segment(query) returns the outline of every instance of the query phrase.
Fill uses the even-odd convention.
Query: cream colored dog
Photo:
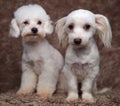
[[[75,102],[78,98],[78,90],[77,83],[81,82],[82,84],[81,91],[82,89],[82,100],[85,102],[94,102],[94,99],[92,95],[92,91],[97,91],[95,90],[96,86],[96,81],[98,77],[99,73],[99,52],[95,41],[93,36],[97,33],[106,47],[108,48],[111,47],[111,43],[112,35],[110,26],[108,20],[105,16],[99,14],[95,14],[87,10],[80,9],[72,12],[67,16],[57,21],[56,26],[56,32],[57,32],[60,44],[64,47],[67,47],[65,58],[65,64],[63,70],[68,86],[68,94],[67,101],[70,102]]]
[[[63,66],[63,58],[61,54],[52,46],[49,43],[46,38],[45,38],[47,34],[51,34],[53,31],[53,27],[51,23],[50,17],[47,15],[45,11],[41,6],[37,5],[26,5],[17,9],[14,14],[14,17],[11,22],[10,29],[10,35],[17,38],[18,37],[21,35],[22,39],[23,46],[22,65],[22,76],[20,89],[18,90],[17,94],[22,95],[28,94],[33,92],[37,86],[37,94],[41,96],[46,98],[52,96],[52,95],[56,89],[57,79],[58,81],[58,76],[60,71]]]

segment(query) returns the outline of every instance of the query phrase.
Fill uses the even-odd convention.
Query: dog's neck
[[[24,39],[22,42],[24,47],[25,45],[33,47],[37,45],[46,41],[46,39],[42,39],[41,41],[33,42],[34,41],[28,42],[24,41]]]
[[[41,49],[39,48],[43,48],[46,44],[46,43],[50,43],[45,39],[42,40],[37,42],[26,42],[24,41],[22,42],[23,46],[23,52],[31,52],[31,53],[35,51]]]

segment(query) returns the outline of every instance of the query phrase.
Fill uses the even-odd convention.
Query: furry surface
[[[53,96],[52,98],[45,100],[42,99],[35,94],[31,95],[23,96],[24,97],[18,96],[14,93],[16,92],[14,91],[8,91],[10,92],[2,93],[0,96],[0,106],[119,106],[120,104],[120,91],[119,93],[116,91],[109,92],[102,95],[97,95],[96,99],[97,97],[97,99],[96,103],[92,104],[85,104],[80,101],[80,100],[77,102],[73,104],[67,103],[65,100],[65,95],[58,94]]]
[[[98,89],[105,87],[111,87],[114,89],[119,89],[113,91],[109,94],[104,94],[100,96],[98,96],[100,102],[92,105],[90,106],[115,106],[120,105],[120,94],[119,96],[120,88],[120,32],[119,28],[120,24],[120,13],[119,15],[120,7],[120,1],[118,0],[113,0],[115,1],[109,0],[95,0],[87,0],[89,1],[83,0],[77,0],[75,3],[75,0],[45,0],[18,0],[20,1],[14,0],[6,0],[8,1],[1,0],[0,3],[0,20],[1,18],[0,25],[1,36],[0,41],[0,105],[3,106],[15,106],[14,104],[24,104],[27,106],[30,104],[33,105],[33,103],[37,105],[40,105],[40,103],[47,106],[50,105],[66,106],[65,102],[59,103],[61,102],[57,102],[59,97],[60,96],[55,96],[54,99],[47,101],[41,103],[41,102],[40,98],[36,99],[34,95],[33,96],[19,97],[15,95],[15,90],[11,92],[10,90],[14,90],[17,86],[18,89],[20,85],[21,71],[21,60],[22,50],[21,41],[17,39],[15,39],[8,37],[9,29],[9,24],[13,15],[12,15],[15,10],[19,7],[26,4],[31,3],[37,3],[41,5],[48,13],[53,21],[56,21],[70,12],[75,9],[84,8],[82,9],[87,9],[94,12],[95,13],[99,13],[104,15],[107,16],[110,21],[110,22],[112,29],[113,34],[112,47],[111,49],[106,51],[103,46],[101,42],[97,42],[100,52],[101,57],[100,62],[100,75],[98,83]],[[47,39],[55,46],[53,47],[59,48],[58,41],[56,36],[54,33],[53,37]],[[59,50],[64,54],[64,50],[60,49]],[[97,36],[96,39],[99,41]]]

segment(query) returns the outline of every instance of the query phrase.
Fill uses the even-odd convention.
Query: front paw
[[[37,91],[37,95],[41,97],[42,98],[46,99],[51,97],[53,93],[53,91],[48,88],[49,89],[44,89]]]
[[[93,97],[91,93],[87,93],[85,91],[82,95],[82,101],[85,103],[95,103],[95,99]]]
[[[17,94],[21,96],[25,96],[25,95],[33,93],[33,90],[27,90],[19,89],[17,92]]]
[[[67,102],[71,103],[75,103],[78,99],[78,94],[76,93],[73,93],[69,94],[67,98],[66,97]]]

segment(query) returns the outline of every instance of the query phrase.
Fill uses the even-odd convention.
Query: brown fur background
[[[100,77],[98,81],[98,86],[99,88],[106,87],[112,87],[115,92],[120,91],[120,40],[120,32],[119,34],[120,28],[120,0],[0,0],[0,93],[8,92],[15,89],[19,87],[20,83],[21,73],[21,61],[22,49],[21,38],[17,39],[9,37],[9,26],[10,22],[13,17],[13,12],[19,7],[23,5],[31,3],[31,4],[35,4],[36,3],[41,5],[47,12],[50,16],[53,21],[54,22],[66,15],[73,10],[81,8],[90,10],[91,11],[97,14],[101,14],[105,15],[109,19],[112,29],[113,36],[112,43],[112,48],[109,50],[105,49],[103,45],[99,39],[97,35],[96,38],[97,42],[100,52],[101,58],[100,65],[101,69],[100,73]],[[48,38],[51,43],[58,49],[59,49],[62,54],[64,54],[64,50],[59,47],[57,38],[55,33]]]

